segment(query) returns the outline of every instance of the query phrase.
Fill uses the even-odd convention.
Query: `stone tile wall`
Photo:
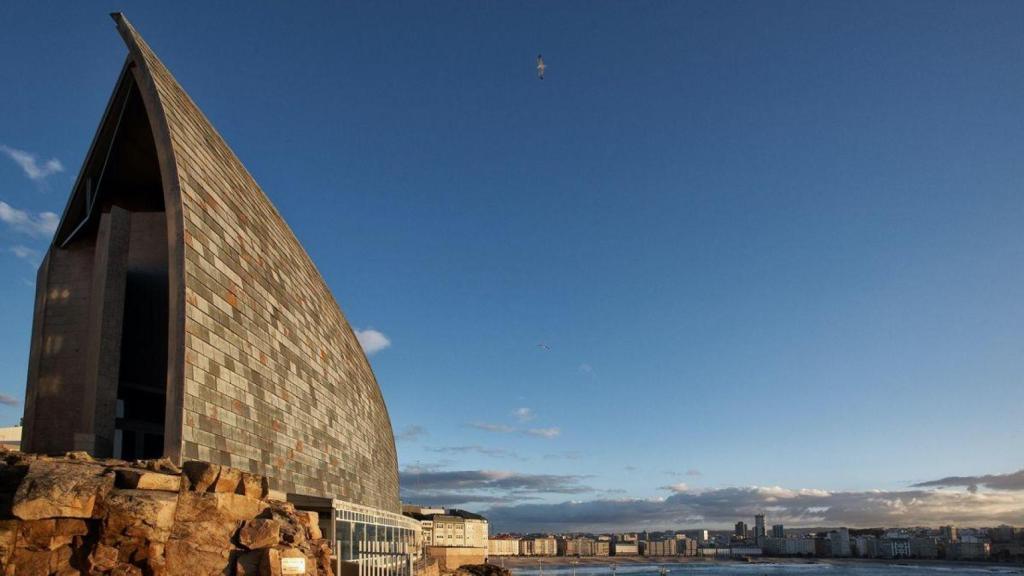
[[[212,126],[128,22],[120,18],[118,26],[131,51],[148,109],[157,105],[166,123],[180,198],[184,241],[181,285],[184,291],[184,356],[182,400],[181,459],[200,459],[268,476],[273,489],[336,498],[398,512],[398,476],[393,432],[382,396],[366,358],[326,284],[286,223]]]

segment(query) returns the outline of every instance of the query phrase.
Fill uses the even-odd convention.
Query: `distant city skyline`
[[[79,3],[0,6],[0,74],[18,88],[0,92],[0,317],[0,425],[16,425],[23,411],[35,274],[118,72],[125,48],[111,33],[107,9],[124,10],[261,184],[327,280],[374,366],[398,440],[403,500],[482,511],[498,529],[730,528],[760,511],[788,526],[1024,525],[1024,298],[1023,235],[1024,131],[1024,5],[1015,2],[795,3],[749,3],[582,3],[338,5],[286,11],[274,4],[157,6],[124,1],[103,9]],[[538,80],[535,60],[542,52],[546,75]]]

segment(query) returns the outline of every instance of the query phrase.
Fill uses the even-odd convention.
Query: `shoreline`
[[[1024,563],[1014,562],[982,561],[965,561],[938,559],[890,559],[868,558],[815,558],[793,557],[752,557],[749,561],[738,558],[726,559],[675,556],[669,557],[615,556],[603,557],[563,557],[491,556],[488,560],[488,564],[504,567],[513,570],[518,568],[535,569],[541,564],[546,568],[560,568],[606,566],[697,564],[790,564],[798,565],[817,564],[860,564],[933,566],[975,568],[990,568],[999,567],[1024,569]]]

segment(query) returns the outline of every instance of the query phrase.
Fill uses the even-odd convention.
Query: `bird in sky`
[[[538,53],[537,60],[537,72],[539,80],[543,80],[546,67],[542,55]]]
[[[541,342],[543,343],[538,343],[537,346],[538,348],[545,351],[549,351],[551,349],[550,346],[545,343]]]

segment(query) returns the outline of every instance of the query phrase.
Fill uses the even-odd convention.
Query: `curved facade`
[[[397,463],[393,433],[383,397],[361,347],[320,274],[286,223],[214,128],[126,19],[113,15],[130,53],[39,275],[26,407],[25,448],[42,452],[83,449],[102,456],[151,457],[161,454],[177,460],[201,459],[267,475],[274,489],[298,494],[336,498],[392,512],[399,512]],[[65,416],[71,406],[81,406],[79,418]]]

